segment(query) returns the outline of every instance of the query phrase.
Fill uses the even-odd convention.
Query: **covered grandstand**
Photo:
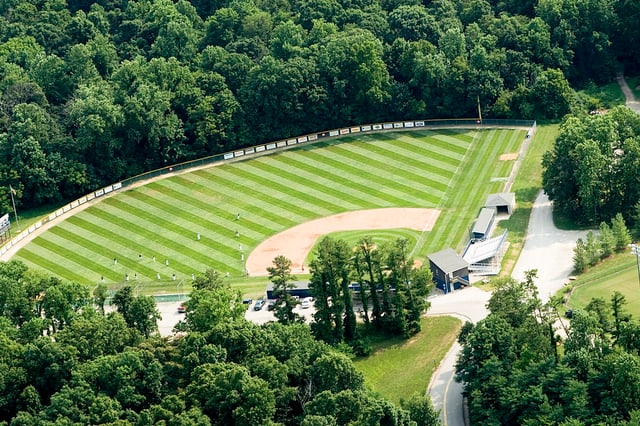
[[[508,247],[507,236],[508,232],[505,230],[501,236],[481,241],[473,240],[469,242],[461,257],[469,264],[469,272],[479,275],[495,275],[499,273],[502,259]]]

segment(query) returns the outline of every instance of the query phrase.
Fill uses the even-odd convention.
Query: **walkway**
[[[633,92],[627,83],[622,72],[617,73],[616,79],[625,97],[626,101],[626,105],[636,113],[640,114],[640,102],[636,100]]]

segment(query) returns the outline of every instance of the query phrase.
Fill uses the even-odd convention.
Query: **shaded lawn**
[[[383,397],[396,403],[403,399],[407,399],[416,392],[424,395],[433,373],[446,353],[455,341],[462,325],[459,319],[447,316],[438,316],[422,318],[422,331],[408,340],[397,338],[382,339],[374,342],[374,352],[370,357],[359,358],[354,361],[356,368],[364,374],[367,383],[372,389]]]

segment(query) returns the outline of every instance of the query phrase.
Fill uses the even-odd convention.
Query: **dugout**
[[[445,294],[462,287],[469,285],[469,263],[460,256],[450,247],[441,251],[427,255],[436,287],[442,290]]]
[[[484,240],[490,236],[491,231],[494,221],[496,214],[496,210],[493,208],[486,208],[482,208],[474,225],[472,231],[472,238],[475,240],[480,241]]]
[[[309,281],[295,281],[293,283],[295,287],[288,290],[288,291],[291,296],[298,297],[301,299],[308,297],[313,297],[309,288]],[[274,287],[272,282],[270,282],[267,287],[266,294],[267,292],[267,299],[275,299],[279,298],[274,294]]]

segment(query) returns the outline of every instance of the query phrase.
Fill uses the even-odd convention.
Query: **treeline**
[[[363,376],[355,368],[349,356],[315,339],[308,325],[299,323],[256,325],[244,319],[245,306],[239,293],[230,288],[216,272],[210,270],[196,277],[184,320],[176,327],[184,332],[169,340],[156,335],[158,312],[151,297],[134,295],[129,286],[122,289],[113,296],[114,311],[104,313],[105,291],[100,287],[91,296],[84,287],[40,275],[16,260],[0,265],[0,423],[15,426],[84,424],[103,425],[302,425],[306,426],[369,425],[437,425],[438,417],[426,396],[413,396],[398,406],[380,398],[366,388]]]
[[[477,116],[478,99],[485,117],[558,118],[579,105],[569,85],[609,81],[620,64],[637,70],[640,59],[640,6],[635,2],[616,0],[535,1],[453,0],[292,0],[158,1],[12,0],[0,4],[0,212],[11,210],[8,184],[17,191],[17,204],[28,207],[74,198],[98,187],[153,168],[264,141],[350,124],[413,117],[423,118]]]
[[[574,272],[578,273],[582,273],[589,267],[594,266],[604,259],[609,258],[612,254],[622,252],[628,250],[628,245],[632,242],[632,237],[621,214],[617,214],[611,222],[611,227],[605,222],[601,223],[597,235],[592,231],[588,232],[584,240],[580,238],[577,240],[573,258]]]
[[[421,330],[420,319],[430,306],[427,298],[434,286],[430,269],[426,266],[417,266],[409,253],[407,239],[399,239],[378,245],[369,237],[362,238],[354,248],[343,240],[324,237],[318,244],[309,268],[311,275],[309,288],[314,300],[315,311],[311,329],[316,338],[335,346],[345,343],[358,355],[368,355],[372,351],[367,339],[374,334],[384,334],[392,336],[410,337]],[[302,318],[293,311],[300,302],[289,294],[289,290],[295,287],[295,277],[291,273],[291,261],[283,256],[277,256],[268,270],[277,299],[273,312],[280,323],[287,324],[301,322]],[[358,316],[363,324],[358,326]]]
[[[616,291],[609,301],[594,298],[584,310],[574,310],[571,322],[560,319],[556,308],[560,300],[553,300],[546,304],[541,304],[534,281],[536,271],[529,271],[524,282],[517,282],[511,278],[503,278],[488,303],[490,314],[475,325],[466,323],[458,339],[463,346],[456,368],[456,377],[464,382],[464,393],[468,399],[470,422],[478,425],[551,424],[566,426],[597,425],[636,425],[640,420],[640,369],[639,342],[640,324],[625,309],[625,297]],[[567,337],[563,341],[554,329],[558,323]]]
[[[616,107],[604,114],[587,115],[583,114],[570,115],[563,121],[553,149],[544,154],[542,183],[545,191],[553,202],[555,209],[575,223],[586,225],[596,225],[603,221],[610,221],[616,214],[621,213],[626,223],[640,227],[640,180],[637,175],[640,168],[640,115],[625,107]]]

